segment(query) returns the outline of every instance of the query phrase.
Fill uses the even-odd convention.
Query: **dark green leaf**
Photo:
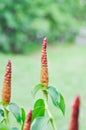
[[[34,107],[32,114],[32,121],[36,118],[40,116],[44,116],[45,111],[45,107],[44,100],[43,99],[39,99],[35,102]]]
[[[47,126],[49,121],[49,119],[44,117],[39,117],[37,118],[33,121],[31,126],[31,130],[47,130]]]
[[[39,117],[44,116],[44,111],[46,110],[42,107],[38,107],[40,108],[37,108],[33,110],[32,121],[36,118]]]
[[[63,114],[65,113],[65,105],[63,96],[56,90],[57,89],[51,86],[49,86],[47,90],[52,100],[53,104],[57,107],[59,107]]]
[[[45,107],[45,104],[43,99],[39,99],[35,102],[34,106],[34,110],[36,108],[42,107]]]
[[[21,118],[23,122],[23,124],[26,118],[26,114],[24,108],[21,108]]]
[[[65,113],[65,104],[63,96],[60,94],[60,100],[59,107],[63,113],[64,115]]]
[[[0,110],[0,114],[3,118],[4,116],[4,112],[1,108]]]
[[[33,96],[37,94],[36,93],[44,87],[44,85],[43,84],[39,84],[34,87],[32,92]]]
[[[0,111],[0,122],[1,122],[5,119],[4,116],[4,112],[1,108]]]
[[[18,105],[14,103],[11,103],[9,104],[7,109],[11,112],[12,112],[15,117],[18,123],[19,122],[20,124],[21,120],[21,110]]]

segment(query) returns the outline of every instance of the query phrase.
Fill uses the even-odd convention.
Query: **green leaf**
[[[49,86],[47,90],[51,98],[54,105],[54,106],[59,107],[63,114],[65,113],[65,105],[63,96],[56,90],[57,89],[51,86]]]
[[[34,106],[34,110],[36,108],[42,107],[45,107],[45,104],[43,99],[39,99],[35,102]]]
[[[26,118],[26,114],[24,108],[21,108],[21,118],[24,124]]]
[[[44,87],[44,85],[43,84],[39,84],[34,87],[32,92],[33,96],[37,94],[36,93]]]
[[[49,94],[51,97],[52,101],[55,106],[58,106],[60,101],[60,95],[58,91],[57,92],[56,88],[49,86],[47,90]]]
[[[32,114],[32,121],[36,118],[42,116],[44,116],[45,111],[45,107],[44,100],[43,99],[39,99],[35,102],[34,107]]]
[[[47,130],[47,126],[49,121],[49,119],[44,117],[39,117],[37,118],[33,121],[31,126],[31,130]]]
[[[60,100],[59,107],[63,113],[64,115],[65,113],[65,102],[63,97],[60,93]]]
[[[15,117],[18,123],[19,122],[20,124],[21,120],[21,110],[18,105],[14,103],[10,103],[7,108],[10,112],[12,112]]]
[[[4,112],[1,108],[0,110],[0,114],[3,118],[4,116]]]
[[[1,122],[5,119],[4,116],[4,112],[1,108],[0,111],[0,122]]]

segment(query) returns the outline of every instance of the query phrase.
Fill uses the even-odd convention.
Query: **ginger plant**
[[[61,93],[57,91],[55,87],[49,85],[48,67],[47,54],[47,49],[46,51],[47,47],[47,38],[45,38],[44,37],[42,46],[41,61],[41,73],[40,80],[40,84],[36,85],[33,90],[33,94],[36,95],[36,94],[40,89],[43,93],[44,99],[43,101],[45,105],[45,110],[43,111],[47,111],[48,116],[47,114],[48,119],[46,125],[47,125],[49,121],[50,121],[53,130],[57,130],[57,126],[56,128],[55,126],[52,114],[51,115],[51,110],[48,108],[50,108],[48,102],[49,101],[48,98],[50,95],[53,105],[61,110],[64,115],[65,111],[65,106],[64,99]],[[43,120],[44,122],[44,119],[45,115],[44,115]],[[38,121],[37,119],[37,122],[35,121],[36,124]],[[35,125],[34,125],[35,127],[37,126]],[[45,126],[44,130],[46,128]],[[33,114],[34,116],[34,111]],[[40,113],[39,116],[41,115]],[[42,121],[42,118],[41,119]],[[46,118],[45,119],[46,121]],[[41,127],[40,128],[41,130]]]
[[[41,63],[41,70],[40,79],[40,83],[33,88],[33,95],[35,96],[39,90],[42,92],[43,96],[43,98],[38,98],[35,102],[33,107],[26,115],[24,108],[19,107],[16,103],[12,103],[11,100],[11,73],[12,73],[11,69],[12,67],[11,62],[9,59],[6,68],[6,73],[5,73],[3,85],[2,90],[2,100],[0,104],[0,129],[5,130],[42,130],[43,129],[47,130],[47,127],[50,121],[52,128],[52,130],[57,130],[57,127],[56,127],[54,122],[52,113],[51,112],[50,107],[48,103],[49,102],[49,98],[48,98],[50,95],[53,105],[61,110],[64,115],[65,111],[65,106],[64,99],[61,93],[57,91],[55,87],[49,85],[49,78],[48,69],[47,52],[47,38],[45,38],[44,37],[42,46]],[[16,120],[20,125],[19,127],[15,126],[12,126],[11,128],[10,124],[11,120],[9,116],[9,113],[12,113],[14,116]]]
[[[2,101],[0,103],[0,129],[5,130],[3,129],[10,130],[15,128],[13,126],[11,129],[10,125],[10,121],[11,121],[9,117],[9,113],[11,112],[14,116],[16,118],[17,122],[21,124],[21,129],[24,124],[25,112],[23,108],[21,108],[16,104],[11,102],[11,82],[12,68],[11,62],[9,59],[8,62],[6,66],[6,71],[4,77],[3,85],[2,89],[2,93],[1,97]],[[16,130],[17,130],[16,126],[15,129]],[[22,116],[23,113],[23,118]]]

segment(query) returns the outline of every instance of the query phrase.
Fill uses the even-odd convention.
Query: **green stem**
[[[5,120],[5,122],[8,126],[9,122],[9,111],[4,107]]]
[[[23,130],[24,126],[24,123],[22,123],[21,128],[21,130]]]
[[[53,119],[52,115],[48,107],[48,93],[45,91],[43,91],[43,94],[45,99],[45,103],[46,109],[50,119],[50,122],[52,126],[53,130],[56,130]]]

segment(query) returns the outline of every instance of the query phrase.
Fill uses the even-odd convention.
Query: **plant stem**
[[[9,111],[4,107],[5,120],[5,122],[8,126],[9,122]]]
[[[21,130],[23,130],[24,126],[24,123],[22,123],[21,126]]]
[[[48,93],[45,91],[43,91],[43,94],[45,99],[45,103],[46,109],[50,119],[50,122],[52,126],[53,130],[56,130],[53,119],[52,115],[48,107]]]

